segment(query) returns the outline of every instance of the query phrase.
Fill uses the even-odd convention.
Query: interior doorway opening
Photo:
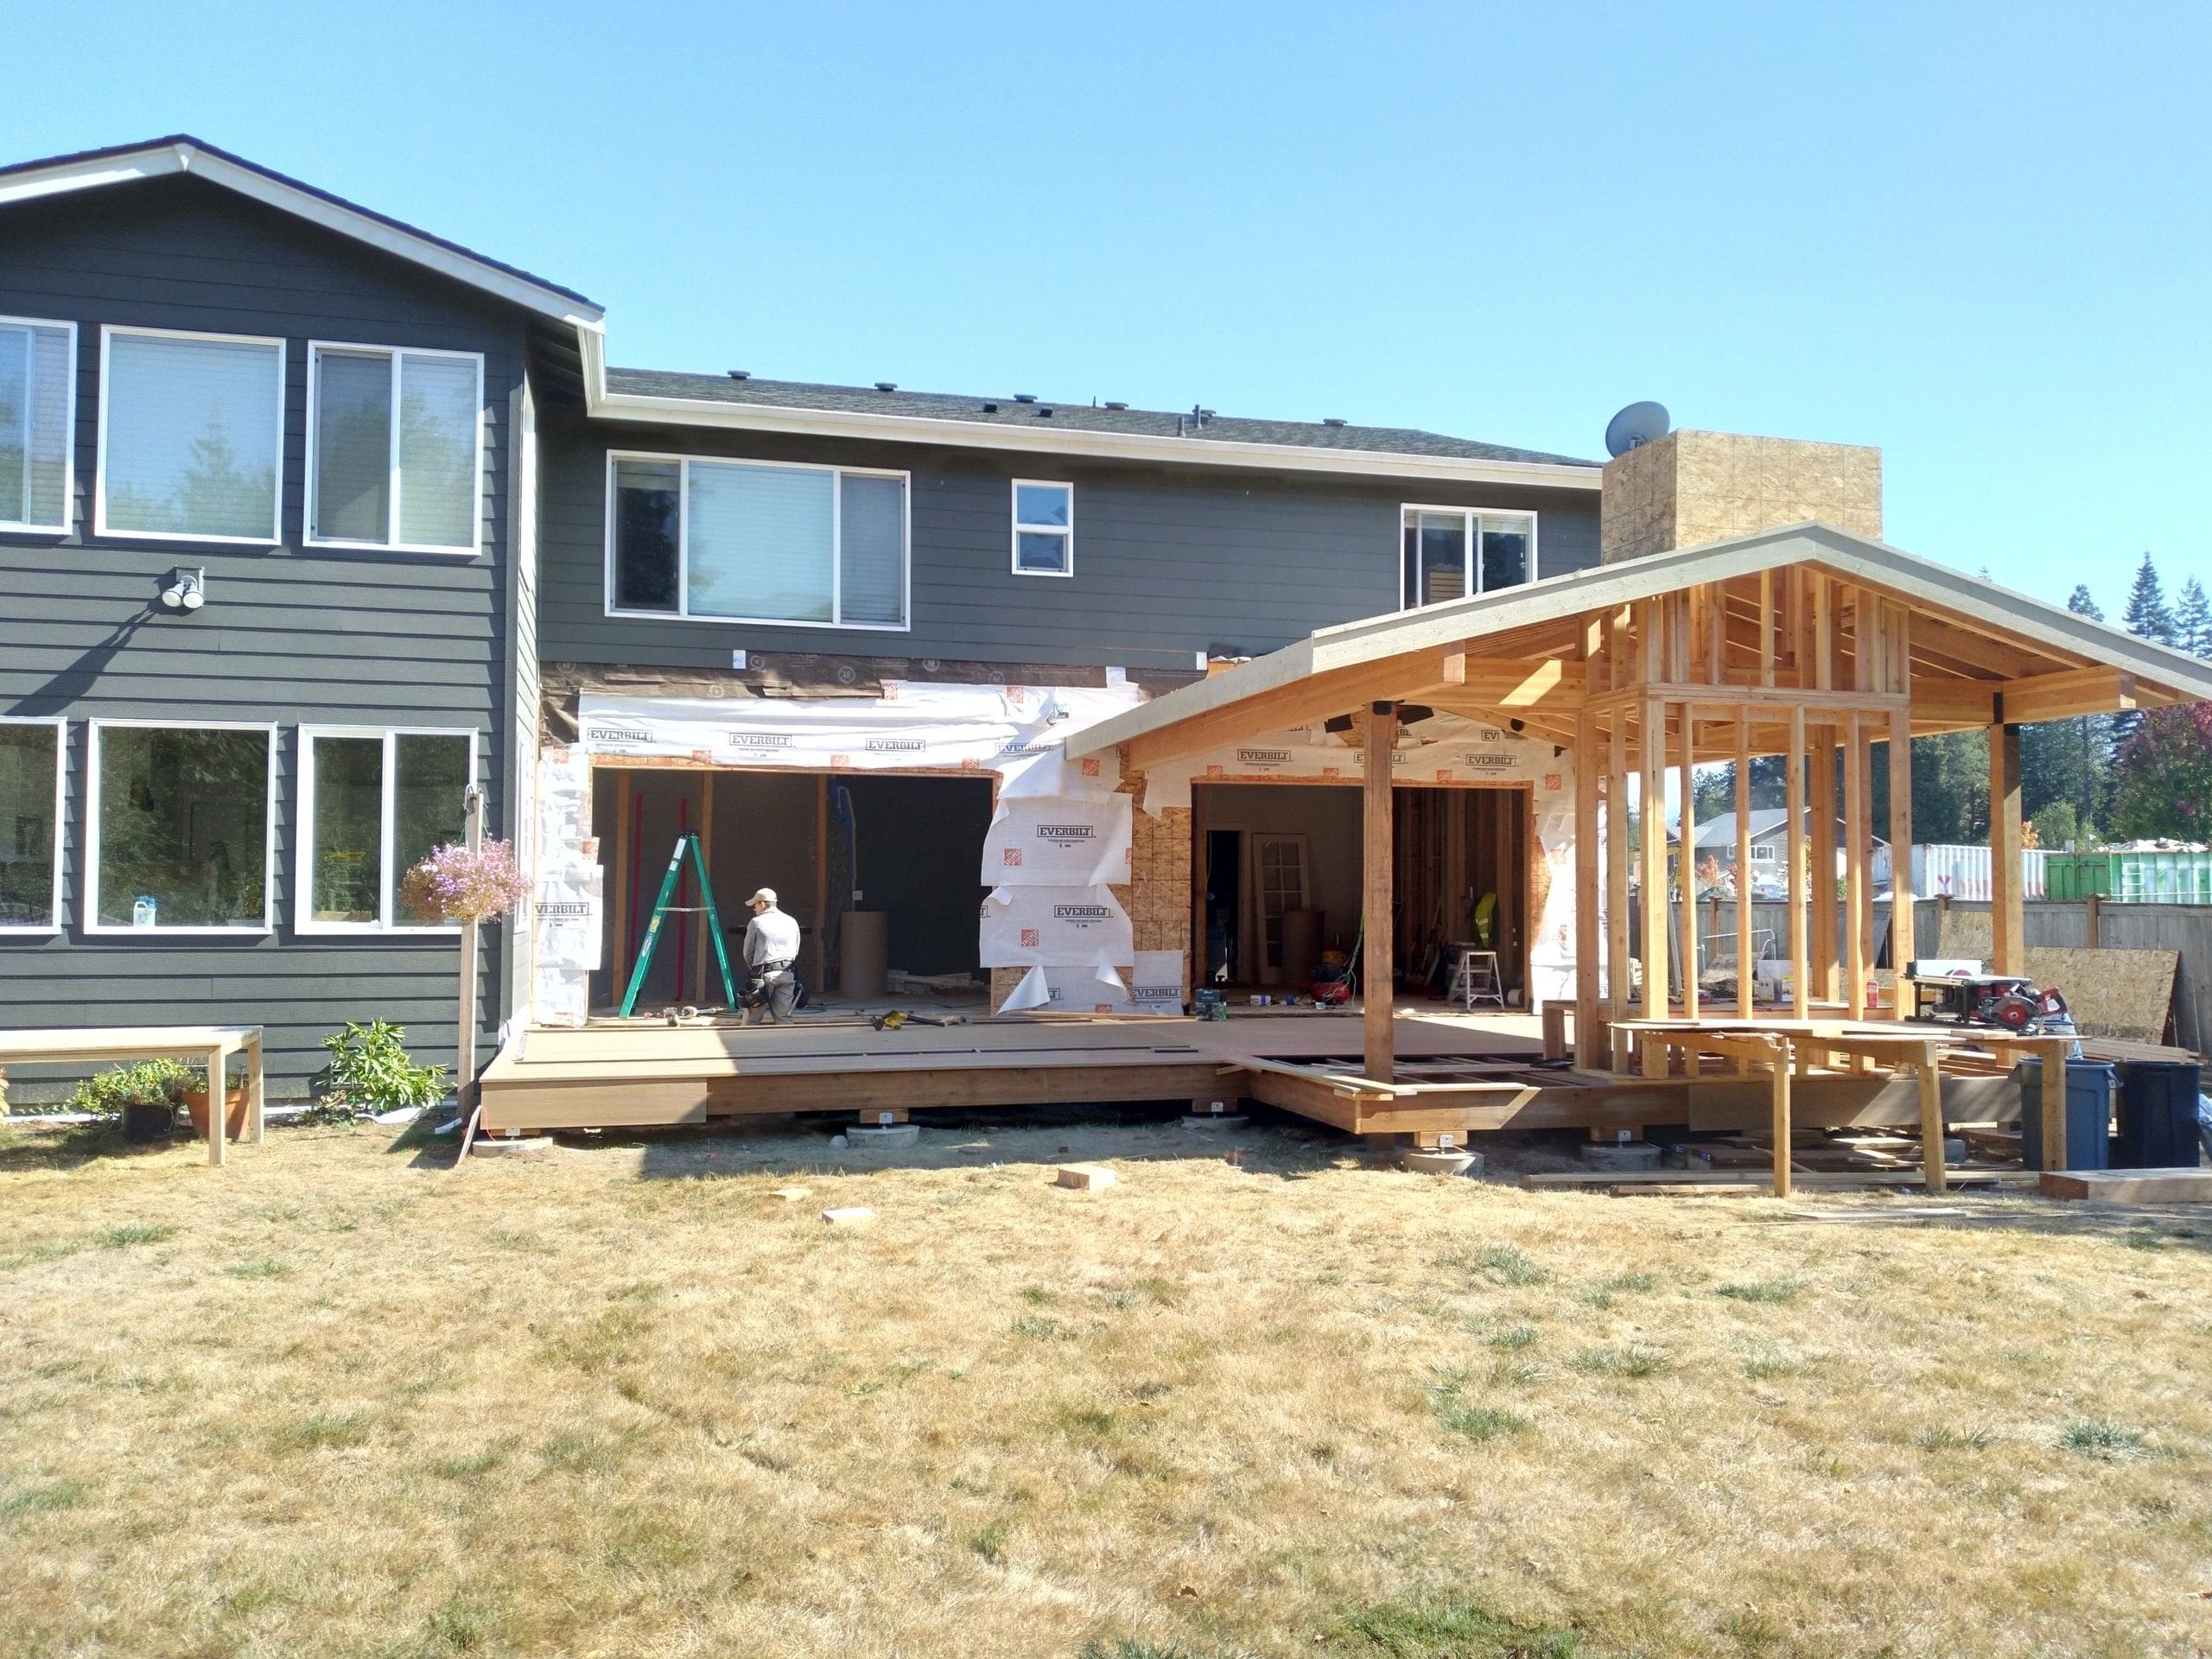
[[[1193,925],[1204,944],[1200,982],[1232,993],[1306,996],[1314,965],[1353,952],[1363,931],[1362,791],[1357,785],[1261,783],[1193,785]],[[1520,787],[1406,786],[1395,791],[1393,977],[1402,995],[1443,997],[1463,948],[1495,950],[1507,1001],[1527,1007],[1532,914],[1530,792]]]
[[[982,849],[993,808],[992,780],[974,776],[601,766],[593,768],[593,817],[606,884],[601,965],[590,982],[593,1013],[612,1014],[621,1003],[680,835],[697,832],[733,974],[743,987],[742,944],[752,893],[769,887],[802,929],[798,969],[814,1006],[832,1009],[889,1006],[915,993],[951,1001],[982,998],[988,977],[978,966]],[[686,860],[637,1003],[639,1013],[724,1001],[701,895]]]

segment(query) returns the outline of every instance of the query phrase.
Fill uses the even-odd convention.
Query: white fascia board
[[[188,173],[581,331],[598,324],[604,315],[599,308],[475,258],[429,238],[191,145],[179,143],[54,166],[0,180],[0,206],[124,182]]]
[[[1135,461],[1598,491],[1601,469],[1554,463],[1478,460],[1085,430],[1014,428],[967,421],[610,393],[606,391],[602,340],[596,372],[588,361],[588,414],[608,420],[887,442],[911,442]]]
[[[1320,672],[1357,665],[1412,652],[1436,649],[1680,589],[1804,563],[1816,563],[1845,578],[1859,578],[1943,608],[1971,613],[2032,641],[2112,664],[2186,698],[2212,698],[2212,665],[2076,614],[2035,596],[2020,594],[1826,524],[1812,522],[1597,567],[1491,594],[1332,626],[1265,656],[1180,688],[1070,736],[1066,751],[1074,757],[1100,753],[1137,737]]]

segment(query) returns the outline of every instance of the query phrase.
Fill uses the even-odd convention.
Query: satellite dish
[[[1666,435],[1669,429],[1670,416],[1663,405],[1655,401],[1644,401],[1629,404],[1612,417],[1605,430],[1605,443],[1610,455],[1617,457]]]

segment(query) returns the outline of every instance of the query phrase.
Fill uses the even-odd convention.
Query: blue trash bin
[[[2063,1167],[2070,1170],[2102,1170],[2110,1166],[2111,1153],[2109,1135],[2115,1068],[2108,1063],[2069,1060],[2066,1066],[2066,1132]],[[2023,1162],[2029,1170],[2043,1168],[2042,1077],[2039,1058],[2018,1061],[2012,1075],[2021,1090]]]
[[[2135,1169],[2196,1167],[2198,1162],[2196,1105],[2202,1085],[2202,1067],[2198,1063],[2131,1061],[2121,1064],[2118,1137],[2113,1157],[2113,1167]]]

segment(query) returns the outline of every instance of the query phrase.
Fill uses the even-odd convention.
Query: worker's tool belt
[[[769,982],[776,976],[789,970],[793,965],[791,960],[759,963],[753,967],[740,999],[742,1007],[756,1007],[765,1005],[769,1000]]]

